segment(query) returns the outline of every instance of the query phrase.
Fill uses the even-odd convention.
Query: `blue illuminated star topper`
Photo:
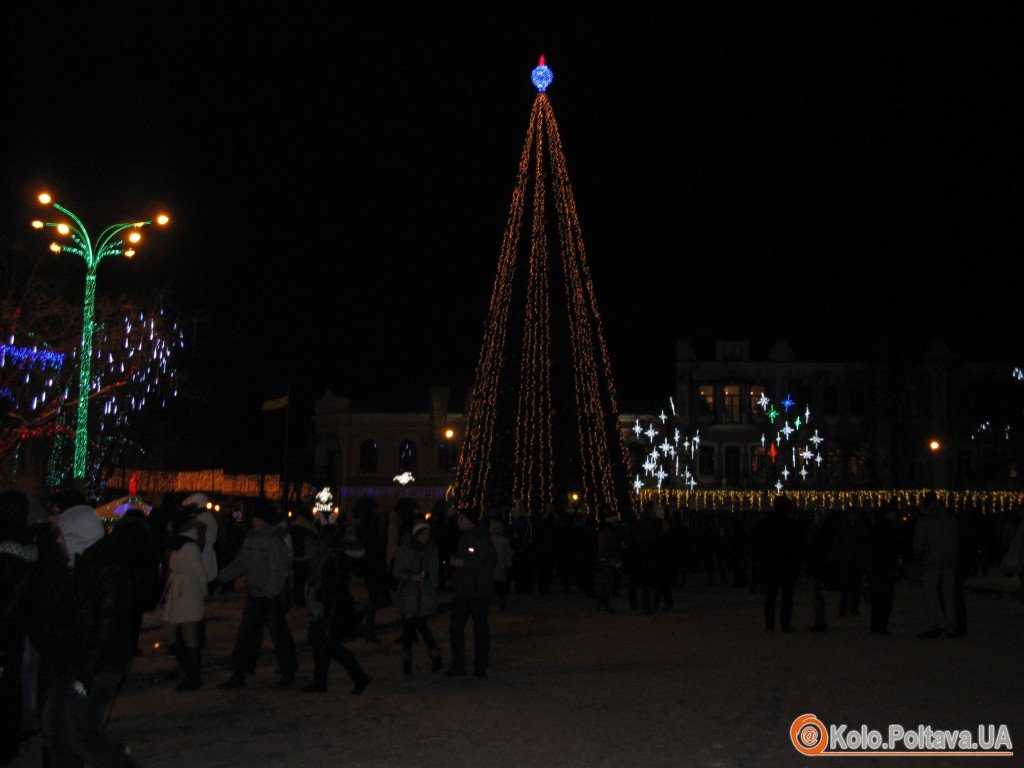
[[[553,81],[553,75],[552,71],[545,63],[545,58],[543,54],[540,57],[538,66],[531,72],[531,81],[540,93],[544,93]]]

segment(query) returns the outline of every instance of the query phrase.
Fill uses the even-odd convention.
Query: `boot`
[[[362,693],[371,682],[372,678],[365,674],[364,671],[355,681],[354,687],[349,691],[353,695],[358,695]]]
[[[237,672],[233,672],[228,680],[218,686],[218,689],[227,690],[246,687],[246,680],[245,673]]]
[[[181,673],[181,669],[184,669],[187,673],[188,665],[187,649],[183,643],[176,641],[170,645],[168,649],[178,662],[181,668],[176,667],[166,675],[164,679],[170,681],[177,680]]]
[[[186,649],[185,654],[186,659],[184,679],[180,682],[176,688],[177,691],[188,691],[197,690],[201,687],[200,664],[200,653],[198,648],[193,649]]]

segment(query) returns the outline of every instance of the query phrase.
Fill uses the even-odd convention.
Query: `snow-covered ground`
[[[1011,759],[917,758],[855,758],[856,765],[1024,765],[1024,604],[1004,597],[968,594],[969,636],[952,639],[917,640],[925,618],[918,585],[899,584],[890,638],[868,634],[868,607],[857,617],[835,617],[836,594],[830,593],[830,627],[827,635],[807,632],[813,614],[806,582],[797,587],[794,634],[764,633],[761,598],[731,587],[705,587],[701,575],[676,592],[676,610],[653,617],[631,615],[621,595],[614,614],[598,613],[581,595],[509,596],[509,611],[492,613],[492,663],[486,680],[430,675],[423,645],[415,646],[415,675],[403,677],[396,628],[387,628],[379,645],[356,640],[350,646],[375,680],[361,697],[351,696],[344,671],[332,664],[329,694],[300,693],[313,668],[309,646],[301,642],[299,681],[289,690],[275,690],[274,660],[267,637],[259,671],[244,690],[220,691],[213,687],[225,679],[242,597],[237,594],[213,598],[203,691],[179,694],[159,677],[175,665],[171,658],[158,652],[139,657],[110,718],[109,733],[128,744],[141,765],[196,768],[271,766],[617,766],[799,766],[830,760],[800,756],[790,744],[789,727],[796,716],[812,712],[825,722],[885,729],[890,723],[976,729],[982,723],[1008,724],[1017,756]],[[17,765],[39,765],[41,748],[38,737],[27,744]],[[293,609],[289,616],[296,640],[305,640],[305,610]],[[448,613],[432,620],[448,662]],[[143,643],[158,640],[158,628],[147,622]],[[395,621],[394,609],[381,613],[383,622]]]

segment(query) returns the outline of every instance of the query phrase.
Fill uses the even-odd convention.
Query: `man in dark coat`
[[[465,627],[468,619],[472,616],[475,642],[474,676],[485,677],[489,658],[489,635],[488,616],[490,601],[493,590],[493,576],[497,560],[497,554],[490,535],[488,519],[481,523],[479,509],[467,508],[459,512],[458,523],[461,533],[454,556],[450,560],[453,571],[453,592],[450,631],[452,651],[452,663],[446,674],[450,676],[463,676],[467,674],[465,647]]]
[[[136,553],[148,545],[148,533],[138,521],[129,519],[118,523],[108,536],[87,547],[74,563],[69,604],[75,608],[69,619],[66,653],[54,694],[59,712],[55,729],[58,737],[50,744],[56,765],[73,764],[78,760],[97,766],[137,766],[120,745],[107,738],[103,732],[109,711],[136,650],[139,634],[133,617],[144,598],[140,593],[145,575],[138,572]],[[69,530],[63,519],[83,506],[64,512],[61,522],[62,532],[68,537]]]
[[[659,548],[663,539],[662,522],[657,518],[652,504],[648,502],[644,506],[631,538],[631,548],[632,552],[630,578],[631,593],[635,589],[640,598],[640,608],[644,614],[653,615],[655,609],[654,595],[659,563]]]
[[[868,560],[868,535],[859,513],[851,509],[839,523],[836,533],[834,555],[840,589],[839,616],[859,615],[859,605],[863,580]]]
[[[597,574],[596,593],[598,603],[596,608],[600,611],[612,611],[610,603],[615,569],[620,566],[622,561],[621,542],[618,519],[614,515],[606,514],[602,518],[598,529],[597,540]]]
[[[354,684],[350,692],[355,695],[361,694],[371,681],[350,650],[343,645],[344,638],[357,634],[354,602],[349,585],[351,573],[365,554],[365,548],[350,531],[337,524],[328,516],[320,516],[321,529],[310,564],[309,578],[305,585],[305,603],[310,617],[309,638],[312,646],[315,666],[313,682],[300,689],[305,692],[326,692],[330,661],[333,656],[346,670]]]
[[[5,715],[0,718],[0,764],[6,764],[16,758],[19,750],[22,704],[22,682],[21,671],[31,596],[36,578],[38,551],[26,526],[29,504],[28,499],[18,491],[0,492],[0,707]]]
[[[871,626],[870,630],[872,634],[888,635],[888,621],[893,607],[895,595],[894,582],[899,562],[899,555],[896,524],[896,510],[891,504],[880,510],[873,513],[870,531],[870,555],[868,577],[868,596],[871,602]]]
[[[779,615],[780,625],[784,632],[795,632],[792,622],[792,598],[800,567],[799,546],[799,535],[795,522],[792,518],[792,504],[788,496],[776,496],[773,513],[764,521],[762,535],[765,599],[765,631],[773,631],[775,624],[775,601],[781,590],[781,603]]]

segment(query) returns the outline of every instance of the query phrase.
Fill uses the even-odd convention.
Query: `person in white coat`
[[[202,493],[194,493],[184,499],[182,507],[187,516],[192,517],[205,527],[205,534],[204,541],[201,546],[202,552],[202,562],[205,570],[207,586],[206,591],[208,595],[212,595],[218,585],[217,580],[219,571],[215,547],[218,531],[218,524],[215,516],[211,510],[208,497]],[[201,650],[206,644],[206,621],[205,616],[198,626],[199,646]]]
[[[191,518],[183,523],[171,545],[168,567],[169,573],[165,591],[162,618],[164,624],[166,641],[183,667],[186,674],[175,690],[182,691],[197,690],[201,685],[200,668],[201,660],[199,644],[198,627],[205,614],[205,599],[207,591],[206,573],[201,554],[205,536],[204,527],[197,521]]]

